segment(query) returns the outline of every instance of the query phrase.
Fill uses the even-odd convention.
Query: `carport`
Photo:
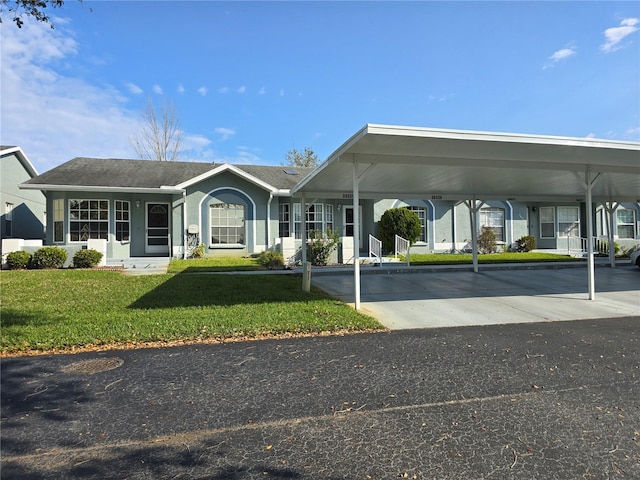
[[[433,129],[414,127],[367,124],[334,152],[315,170],[292,189],[292,195],[301,198],[303,212],[307,199],[324,198],[353,199],[355,226],[360,224],[358,205],[361,199],[406,198],[448,200],[464,200],[469,208],[472,228],[473,260],[474,271],[478,273],[475,215],[483,200],[505,200],[584,201],[587,206],[587,238],[593,238],[593,202],[602,202],[610,213],[616,210],[618,202],[640,202],[640,143],[593,139],[472,131]],[[589,240],[587,248],[588,299],[595,300],[593,244]],[[355,308],[360,310],[360,272],[359,251],[355,248],[354,274]],[[354,227],[354,245],[359,245],[359,229]],[[302,228],[303,244],[307,241]]]

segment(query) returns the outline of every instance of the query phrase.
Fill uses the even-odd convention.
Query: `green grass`
[[[507,253],[481,254],[478,255],[478,262],[486,264],[495,263],[517,263],[540,262],[557,262],[582,261],[578,259],[565,255],[536,252],[505,252]],[[425,265],[472,264],[473,261],[472,254],[411,254],[410,259],[411,265]],[[403,256],[400,260],[407,261]]]
[[[214,272],[243,271],[250,271],[265,270],[265,268],[258,263],[258,257],[208,257],[210,258],[179,260],[172,260],[168,269],[168,273],[179,273],[187,271],[190,273],[201,271]]]
[[[139,276],[123,275],[119,272],[65,269],[40,271],[3,271],[0,275],[1,326],[0,353],[9,354],[32,350],[48,351],[100,345],[118,345],[147,342],[198,341],[213,339],[243,338],[282,334],[311,334],[323,332],[356,331],[383,328],[378,322],[355,311],[347,305],[315,289],[310,293],[301,292],[301,279],[291,275],[176,274]]]

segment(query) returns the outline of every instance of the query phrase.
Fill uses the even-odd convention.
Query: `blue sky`
[[[340,2],[82,1],[66,0],[63,7],[52,12],[55,29],[28,21],[20,31],[5,17],[1,27],[1,144],[20,145],[40,173],[76,156],[136,158],[129,140],[138,127],[140,114],[150,96],[159,107],[165,100],[174,102],[184,133],[184,160],[279,165],[289,149],[311,147],[322,161],[367,122],[451,129],[495,131],[640,141],[640,2],[629,2]]]

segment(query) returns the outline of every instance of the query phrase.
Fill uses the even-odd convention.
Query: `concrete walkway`
[[[390,329],[406,329],[499,324],[633,316],[640,314],[640,268],[627,264],[619,264],[614,270],[602,264],[595,269],[596,300],[589,302],[586,268],[585,264],[482,265],[479,273],[472,272],[468,267],[414,267],[410,269],[389,269],[385,267],[370,267],[361,274],[361,311],[374,317]],[[348,303],[354,303],[353,275],[345,269],[332,273],[328,270],[312,271],[312,284]]]

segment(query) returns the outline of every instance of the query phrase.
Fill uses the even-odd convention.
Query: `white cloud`
[[[241,94],[246,92],[246,87],[244,86],[242,86],[237,89],[237,93],[241,93]]]
[[[153,92],[159,95],[163,95],[163,90],[160,85],[155,84],[152,88]]]
[[[135,95],[139,95],[145,92],[137,85],[131,82],[126,82],[125,85],[129,91],[131,93]]]
[[[267,88],[263,87],[259,90],[258,94],[261,95],[267,94],[266,93],[266,89]]]
[[[542,67],[545,69],[550,68],[559,62],[568,58],[576,54],[576,47],[567,47],[569,48],[564,48],[556,51],[547,59],[551,60]]]
[[[224,141],[231,137],[235,135],[236,131],[228,128],[220,127],[219,127],[214,129],[215,133],[221,136],[221,140]]]
[[[622,19],[620,26],[609,28],[604,31],[605,42],[600,46],[601,50],[607,53],[614,51],[620,48],[619,43],[630,35],[638,31],[638,24],[640,21],[638,18],[628,18],[623,20]]]
[[[183,94],[185,91],[185,89],[183,85],[182,84],[178,84],[177,88],[177,92],[180,94]]]
[[[205,86],[202,86],[198,89],[198,93],[202,96],[206,96],[208,90]]]
[[[229,88],[227,87],[222,87],[218,89],[218,93],[225,94],[229,92]]]
[[[285,94],[285,93],[284,89],[281,89],[279,93],[279,96],[284,96]]]
[[[55,67],[81,54],[80,47],[72,38],[67,25],[58,21],[54,30],[39,22],[26,20],[22,29],[12,28],[0,28],[0,61],[2,117],[11,121],[3,121],[0,143],[21,146],[40,173],[76,156],[117,157],[129,157],[133,155],[128,138],[137,127],[137,113],[125,108],[126,99],[122,93],[110,86],[97,87],[86,83],[83,79],[70,76]]]

